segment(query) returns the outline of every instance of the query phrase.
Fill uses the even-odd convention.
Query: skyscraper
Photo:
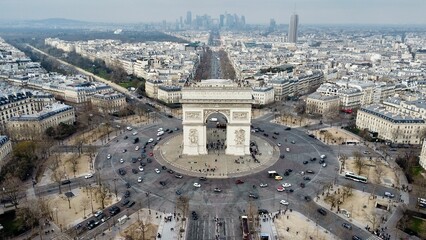
[[[186,20],[186,24],[190,26],[192,25],[192,15],[191,11],[188,11],[187,13]]]
[[[298,15],[296,14],[292,14],[291,17],[289,26],[288,37],[288,42],[295,43],[297,42],[297,36],[298,20]]]

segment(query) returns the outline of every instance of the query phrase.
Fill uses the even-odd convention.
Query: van
[[[321,160],[322,159],[325,159],[326,157],[326,155],[320,155]]]
[[[125,223],[128,218],[128,217],[129,216],[125,215],[123,216],[118,219],[118,223],[121,225]]]

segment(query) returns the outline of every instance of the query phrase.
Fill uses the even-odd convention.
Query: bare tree
[[[399,128],[395,129],[392,129],[391,131],[391,135],[392,141],[393,143],[397,143],[397,140],[400,134]]]
[[[103,209],[105,208],[105,204],[106,198],[107,198],[109,193],[109,189],[104,185],[99,185],[96,189],[95,194],[97,202],[98,200],[101,204],[101,208]]]
[[[382,163],[381,164],[380,160],[376,160],[375,170],[376,174],[376,179],[378,184],[380,184],[381,180],[382,175],[383,176],[384,171]]]
[[[54,182],[58,184],[59,194],[63,193],[62,192],[61,186],[62,184],[62,180],[65,176],[65,172],[62,169],[58,168],[53,172],[52,176],[52,180],[53,178]]]
[[[14,205],[15,209],[17,209],[21,198],[23,194],[21,191],[23,182],[18,178],[9,174],[8,174],[2,184],[2,189],[1,193],[3,197],[3,198],[8,200]]]
[[[362,159],[362,153],[358,151],[355,151],[352,153],[354,158],[354,163],[357,170],[357,174],[360,175],[365,165],[364,161]]]
[[[71,157],[69,161],[70,162],[74,177],[76,177],[76,173],[78,169],[78,160],[80,156],[80,152],[79,151],[79,156],[76,156],[74,153]]]

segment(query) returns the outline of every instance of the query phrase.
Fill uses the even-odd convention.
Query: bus
[[[363,176],[357,175],[355,173],[351,172],[345,172],[345,178],[358,182],[365,183],[367,183],[367,178]]]
[[[252,238],[250,238],[248,222],[248,217],[246,216],[241,216],[241,224],[243,240],[249,240]]]

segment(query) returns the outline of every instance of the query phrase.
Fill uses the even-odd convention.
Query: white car
[[[285,188],[286,188],[293,186],[289,183],[284,183],[281,185]]]
[[[135,149],[135,151],[138,151],[139,150],[139,146],[136,146]]]
[[[88,179],[93,177],[93,175],[94,174],[90,173],[86,175],[85,174],[85,179]]]
[[[277,143],[277,146],[280,147],[281,147],[281,143]]]
[[[280,204],[285,205],[289,205],[289,202],[285,201],[287,200],[282,200],[281,199]]]
[[[144,168],[141,166],[139,166],[139,170],[140,172],[144,171]]]
[[[128,127],[125,128],[129,131],[133,130],[132,129],[132,128],[128,126]]]
[[[265,183],[261,183],[260,186],[262,188],[267,187],[269,185]]]
[[[154,170],[158,175],[160,172],[161,171],[157,168],[155,168]]]
[[[132,135],[137,135],[139,133],[137,132],[133,132]]]
[[[322,167],[326,167],[327,165],[327,163],[323,163],[322,166]]]
[[[162,136],[164,133],[164,131],[161,131],[157,133],[157,136]]]
[[[121,158],[120,161],[120,163],[124,163],[124,159]]]
[[[138,177],[138,181],[137,179],[138,183],[140,183],[142,182],[142,177]]]
[[[150,143],[154,141],[153,138],[150,138],[148,141],[148,143]]]
[[[193,186],[199,188],[202,186],[198,183],[194,183]]]
[[[111,158],[111,154],[108,154],[107,157],[107,159],[110,159]]]
[[[290,152],[290,148],[286,148],[286,151],[289,152]]]
[[[159,132],[163,131],[163,128],[160,128],[156,131]]]
[[[161,137],[157,137],[157,139],[155,140],[160,141],[161,139]]]

